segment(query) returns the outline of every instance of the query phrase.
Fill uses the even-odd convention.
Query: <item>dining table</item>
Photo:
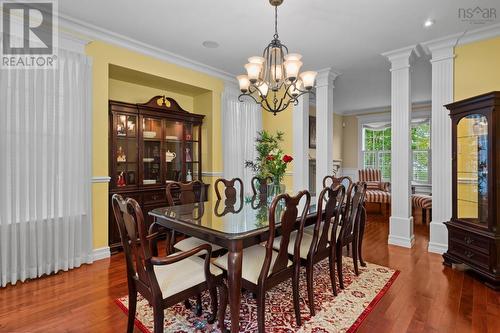
[[[195,237],[220,246],[228,251],[227,277],[231,327],[231,333],[239,332],[242,277],[242,253],[243,249],[266,241],[269,234],[268,223],[269,207],[273,197],[260,195],[252,196],[248,195],[236,202],[211,198],[205,201],[188,204],[157,208],[149,212],[157,224],[177,233]],[[316,219],[316,205],[311,204],[306,216],[306,225],[313,224]],[[278,235],[281,229],[277,218],[276,231]],[[298,230],[300,214],[296,224]],[[278,208],[276,214],[281,212]]]

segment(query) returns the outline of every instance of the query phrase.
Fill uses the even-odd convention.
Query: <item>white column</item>
[[[305,94],[298,98],[298,105],[294,106],[293,115],[293,134],[294,164],[293,162],[294,170],[293,176],[294,182],[294,193],[305,189],[309,189],[309,149],[308,145],[309,131],[309,94]]]
[[[451,120],[449,116],[449,112],[443,105],[453,102],[454,62],[454,46],[456,42],[456,38],[435,42],[422,45],[430,51],[432,57],[431,61],[432,67],[432,121],[431,125],[432,177],[432,220],[430,226],[430,238],[428,247],[428,251],[442,254],[447,250],[448,242],[448,235],[446,227],[443,222],[450,220],[452,212],[452,178],[451,161],[452,157],[451,142]]]
[[[333,96],[334,80],[339,74],[330,68],[318,71],[318,75],[316,81],[316,192],[318,195],[322,188],[322,181],[325,176],[332,174],[333,168]]]
[[[411,145],[410,134],[411,112],[411,86],[410,67],[412,59],[414,47],[406,48],[382,54],[388,58],[391,63],[391,125],[392,129],[391,154],[391,212],[388,243],[394,245],[411,248],[414,244],[413,223],[410,198],[411,194],[411,170],[410,159]]]

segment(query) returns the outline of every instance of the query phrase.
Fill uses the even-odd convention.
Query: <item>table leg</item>
[[[242,248],[234,251],[229,251],[228,256],[228,284],[229,300],[231,320],[231,332],[235,333],[239,332],[239,317],[240,313],[241,291],[242,267]]]

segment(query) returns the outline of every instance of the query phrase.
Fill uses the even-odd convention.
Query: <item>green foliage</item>
[[[255,161],[246,161],[245,166],[253,169],[257,177],[264,179],[264,178],[271,177],[275,183],[280,183],[284,176],[287,166],[291,161],[291,157],[284,154],[280,146],[284,139],[284,133],[278,130],[274,135],[264,130],[257,132],[256,144],[255,146],[258,156]]]

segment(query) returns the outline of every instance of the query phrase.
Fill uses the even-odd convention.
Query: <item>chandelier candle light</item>
[[[279,112],[283,111],[291,104],[298,105],[298,97],[306,93],[310,92],[314,85],[317,72],[309,71],[298,73],[303,64],[301,61],[302,55],[295,53],[288,53],[288,48],[279,39],[277,28],[277,7],[282,4],[284,0],[269,0],[270,4],[275,7],[275,33],[272,40],[268,46],[264,49],[263,56],[253,56],[248,59],[249,63],[244,66],[248,74],[236,76],[239,82],[240,91],[243,93],[239,96],[239,102],[243,101],[242,97],[247,96],[251,98],[265,110],[271,112],[275,115]]]

